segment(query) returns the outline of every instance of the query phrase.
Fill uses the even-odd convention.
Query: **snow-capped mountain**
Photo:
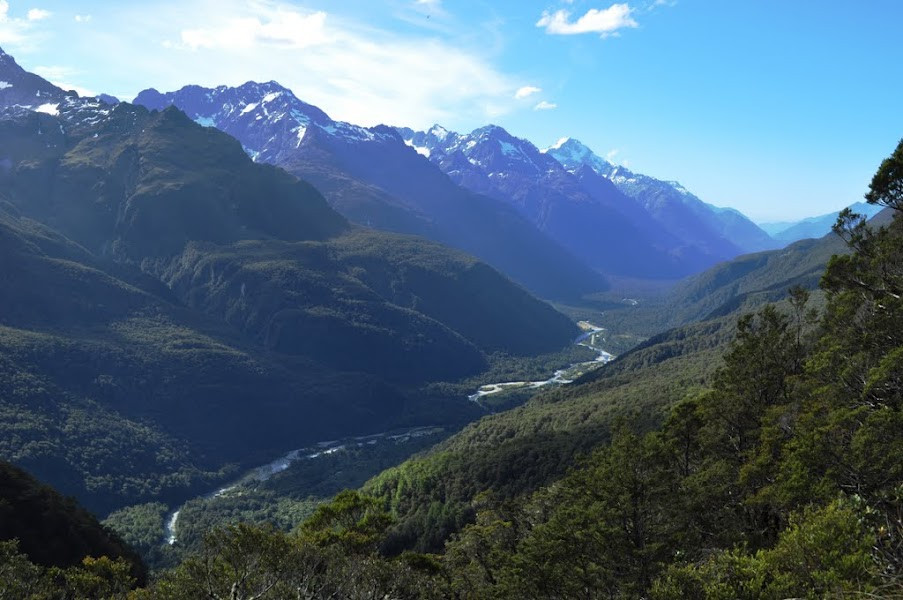
[[[649,207],[625,194],[611,178],[611,166],[581,145],[563,143],[557,148],[570,159],[570,169],[552,153],[542,151],[528,141],[514,137],[499,126],[482,127],[468,134],[457,134],[437,125],[423,133],[400,127],[399,132],[408,145],[437,165],[456,182],[469,189],[509,202],[541,229],[602,272],[620,275],[655,277],[678,277],[699,271],[717,262],[740,254],[747,249],[731,242],[718,229],[700,222],[700,218],[685,210],[693,219],[683,227],[676,227],[657,218]]]
[[[476,255],[544,297],[571,297],[604,288],[603,278],[539,230],[506,203],[463,189],[407,144],[394,128],[383,126],[366,128],[334,120],[318,108],[300,100],[289,90],[274,82],[262,83],[249,82],[237,87],[204,88],[192,85],[166,94],[151,89],[139,93],[134,102],[155,110],[174,105],[200,124],[215,127],[235,137],[256,161],[278,165],[316,185],[338,211],[355,222],[380,229],[421,235],[459,248]],[[539,156],[550,165],[556,161]]]
[[[781,245],[736,209],[718,207],[704,202],[677,182],[660,180],[646,175],[635,173],[622,166],[615,165],[597,155],[589,148],[577,140],[570,138],[562,138],[553,146],[544,150],[547,155],[553,157],[572,173],[585,166],[613,182],[619,190],[640,204],[657,220],[673,234],[688,242],[695,240],[708,240],[710,244],[724,246],[724,242],[733,245],[743,252],[750,252],[774,248]]]
[[[575,290],[581,287],[538,272],[554,265],[571,265],[558,273],[581,273],[563,249],[602,273],[639,277],[681,277],[756,247],[735,243],[724,233],[732,227],[725,223],[742,218],[738,213],[718,213],[681,188],[650,178],[642,182],[648,190],[654,182],[667,186],[667,193],[687,200],[680,203],[662,195],[661,186],[637,199],[629,191],[630,180],[645,176],[625,175],[584,148],[564,143],[559,148],[582,154],[580,168],[568,168],[554,153],[544,152],[528,141],[516,138],[499,126],[488,125],[463,136],[436,126],[425,132],[382,126],[367,128],[333,120],[324,111],[297,98],[291,91],[275,82],[249,82],[237,87],[205,88],[193,85],[165,94],[149,88],[136,97],[135,102],[155,110],[175,105],[201,125],[216,127],[235,137],[254,160],[278,165],[318,186],[336,209],[355,222],[378,228],[422,235],[476,254],[547,298],[563,286]],[[517,250],[504,235],[531,245]],[[589,281],[592,277],[584,267],[579,278]],[[545,258],[527,265],[524,256]],[[583,291],[599,285],[598,279]]]
[[[37,75],[27,71],[17,64],[13,57],[0,49],[0,108],[14,111],[23,110],[54,115],[65,113],[70,115],[69,121],[78,122],[72,112],[80,112],[82,119],[91,119],[91,112],[96,112],[95,118],[107,114],[114,98],[103,94],[97,98],[87,97],[81,98],[75,91],[65,91]]]
[[[424,133],[402,128],[397,129],[406,143],[439,167],[456,183],[475,192],[488,195],[510,204],[543,231],[595,268],[610,274],[649,277],[671,277],[688,273],[705,265],[694,265],[683,271],[668,247],[645,230],[646,217],[628,214],[634,203],[625,197],[606,181],[607,189],[588,190],[553,158],[542,153],[529,141],[517,138],[499,126],[489,125],[462,135],[436,125]]]
[[[189,85],[176,92],[163,94],[152,88],[141,92],[133,101],[148,108],[161,110],[170,105],[176,106],[201,125],[220,129],[240,140],[248,154],[257,161],[278,164],[290,157],[300,146],[308,132],[315,129],[321,133],[352,143],[374,140],[387,134],[347,123],[334,121],[323,111],[298,99],[291,91],[274,81],[263,83],[249,82],[237,87],[220,86],[212,89]]]
[[[0,104],[4,107],[20,107],[41,112],[52,113],[56,111],[56,105],[68,97],[79,97],[73,92],[65,92],[37,75],[28,72],[18,65],[13,57],[0,50]]]
[[[30,114],[36,127],[46,135],[44,144],[49,147],[63,143],[62,137],[67,131],[77,133],[79,128],[91,127],[109,118],[113,107],[108,103],[94,97],[80,97],[76,92],[63,90],[35,74],[26,71],[15,62],[14,58],[0,49],[0,120],[13,120],[27,118]],[[34,115],[48,115],[59,119],[38,118]]]

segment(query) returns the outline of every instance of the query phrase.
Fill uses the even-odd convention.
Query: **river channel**
[[[268,463],[250,470],[241,477],[203,496],[208,499],[218,497],[241,485],[265,481],[274,475],[286,470],[294,462],[300,460],[313,460],[349,448],[375,444],[381,440],[388,440],[403,443],[410,439],[434,434],[442,429],[438,427],[417,427],[406,430],[379,433],[366,436],[318,442],[311,446],[294,450]],[[485,384],[467,398],[478,405],[483,397],[515,389],[536,389],[544,387],[571,383],[576,377],[612,360],[614,356],[600,348],[596,339],[604,329],[586,322],[579,322],[583,333],[574,340],[574,344],[587,347],[599,353],[594,360],[572,364],[565,368],[555,371],[553,375],[547,379],[539,381],[520,381]],[[168,514],[165,524],[165,542],[171,546],[177,542],[178,524],[181,507]]]

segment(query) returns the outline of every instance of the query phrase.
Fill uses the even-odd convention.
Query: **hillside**
[[[392,127],[366,128],[333,120],[321,110],[298,99],[292,92],[275,82],[261,83],[249,82],[241,86],[209,88],[190,86],[164,94],[152,89],[141,92],[134,102],[155,110],[177,105],[198,123],[218,128],[237,138],[256,162],[274,164],[314,184],[336,210],[358,224],[389,231],[423,236],[473,254],[544,298],[574,298],[606,288],[604,279],[503,202],[461,188],[407,145]]]
[[[292,533],[246,524],[231,525],[208,536],[193,554],[160,576],[146,593],[167,598],[201,598],[237,590],[276,600],[302,589],[314,597],[499,598],[597,598],[808,598],[866,596],[896,598],[903,589],[901,499],[903,481],[899,367],[902,338],[899,333],[903,221],[899,216],[899,184],[903,155],[903,142],[872,183],[869,200],[893,208],[895,215],[878,228],[849,217],[837,226],[850,252],[831,258],[821,282],[822,310],[812,310],[810,293],[800,286],[790,291],[787,301],[667,331],[570,386],[540,395],[516,409],[480,420],[426,452],[370,480],[363,493],[347,490],[302,516]],[[261,499],[274,498],[265,485],[249,492]]]
[[[640,327],[653,331],[673,327],[651,337],[606,366],[557,391],[539,394],[520,407],[479,420],[430,451],[372,479],[363,489],[385,500],[400,517],[386,548],[412,547],[429,551],[438,549],[450,534],[475,517],[470,500],[488,488],[500,501],[531,492],[563,476],[581,455],[609,442],[613,425],[625,418],[641,430],[657,427],[677,402],[713,385],[713,378],[736,332],[738,318],[775,301],[787,311],[788,289],[797,286],[814,291],[810,306],[819,306],[818,286],[832,256],[849,251],[841,238],[832,233],[820,240],[804,240],[784,249],[742,256],[682,281],[660,305],[629,306],[605,313],[618,329]],[[890,222],[887,210],[870,223],[875,229]]]
[[[127,562],[134,577],[143,583],[146,577],[145,569],[137,555],[111,532],[102,527],[95,517],[79,506],[70,498],[65,498],[51,488],[42,484],[24,471],[4,461],[0,461],[0,542],[18,540],[17,549],[33,563],[47,567],[68,567],[79,565],[85,557],[107,557],[113,559],[122,558]]]
[[[559,351],[577,335],[576,325],[482,262],[425,240],[361,230],[333,211],[315,188],[273,166],[254,163],[231,136],[194,123],[174,107],[159,113],[125,103],[110,105],[69,95],[60,98],[51,114],[13,105],[0,112],[0,152],[6,165],[0,174],[0,270],[5,284],[0,290],[1,456],[23,466],[101,514],[129,503],[157,500],[170,504],[196,494],[240,469],[316,441],[416,425],[458,425],[478,415],[480,409],[456,393],[425,391],[425,384],[477,376],[505,356],[524,357]]]
[[[480,491],[491,490],[500,501],[539,489],[564,475],[580,456],[609,441],[614,422],[627,417],[645,429],[660,423],[668,408],[689,393],[703,388],[708,382],[733,334],[735,316],[732,316],[678,328],[653,339],[584,379],[558,390],[538,394],[521,407],[483,418],[427,452],[381,474],[363,486],[364,491],[384,500],[399,519],[386,543],[386,550],[393,552],[412,547],[420,551],[437,551],[448,537],[474,518],[472,500]]]

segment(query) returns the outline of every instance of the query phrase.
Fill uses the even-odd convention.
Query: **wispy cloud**
[[[533,108],[533,110],[551,110],[556,109],[558,105],[554,103],[543,100],[536,104]]]
[[[321,11],[305,14],[289,9],[277,9],[276,13],[264,19],[258,16],[232,18],[217,26],[204,28],[186,29],[181,32],[181,45],[194,50],[199,48],[216,49],[245,49],[261,45],[270,45],[279,47],[299,49],[326,43],[330,41],[325,29],[326,13]]]
[[[571,35],[589,33],[596,33],[604,37],[616,35],[621,28],[637,28],[638,24],[632,17],[633,9],[626,3],[614,4],[605,9],[591,9],[575,20],[572,20],[570,11],[563,9],[553,12],[545,11],[535,26],[545,28],[546,33],[561,35]]]
[[[624,167],[629,169],[629,160],[625,159],[618,161],[617,158],[620,153],[620,149],[613,149],[606,153],[605,158],[609,163],[614,164],[619,164]]]
[[[516,99],[523,99],[542,91],[542,89],[538,87],[529,85],[521,87],[515,92],[514,97]]]
[[[77,78],[81,74],[79,70],[68,67],[56,65],[50,66],[38,66],[33,68],[32,71],[51,82],[53,84],[65,90],[71,90],[75,91],[81,96],[96,96],[97,92],[70,82],[73,78]]]
[[[85,23],[90,22],[92,18],[93,17],[89,14],[84,15],[78,14],[74,16],[74,20],[79,23]]]
[[[480,49],[462,46],[430,34],[401,34],[341,19],[322,11],[313,12],[269,0],[221,0],[214,15],[195,2],[157,14],[156,25],[164,51],[159,57],[141,57],[146,69],[145,84],[167,90],[190,83],[205,85],[235,85],[250,80],[276,79],[294,91],[300,98],[322,107],[333,117],[365,125],[388,123],[423,127],[435,122],[452,122],[459,119],[478,121],[508,113],[518,107],[514,97],[518,88],[513,79],[495,68]],[[147,55],[137,40],[128,47],[129,53]]]
[[[10,6],[8,0],[0,0],[0,45],[20,46],[26,43],[28,34],[31,26],[27,19],[15,18],[9,15]]]
[[[33,8],[28,11],[26,16],[29,21],[37,21],[46,19],[53,15],[51,12],[47,10],[38,8]]]

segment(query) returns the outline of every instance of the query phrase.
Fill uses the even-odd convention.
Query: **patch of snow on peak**
[[[439,139],[444,140],[448,136],[449,132],[443,127],[439,125],[435,125],[427,132],[433,135]]]
[[[431,157],[430,156],[430,149],[424,146],[417,146],[413,143],[413,139],[407,139],[403,141],[407,146],[411,147],[419,154],[427,158]]]
[[[523,158],[523,152],[518,148],[512,144],[501,140],[498,140],[503,154],[509,157],[516,158]]]
[[[677,181],[667,181],[666,183],[671,186],[675,190],[683,195],[690,195],[690,192],[685,188]]]
[[[47,103],[41,105],[34,109],[37,112],[43,113],[55,116],[59,115],[59,103]]]
[[[561,138],[557,143],[542,151],[545,153],[552,153],[553,157],[567,166],[587,162],[587,160],[594,157],[589,149],[578,141],[571,138]]]
[[[307,129],[305,125],[299,125],[295,130],[297,134],[297,139],[296,148],[299,147],[306,133]]]
[[[12,84],[8,82],[4,81],[0,81],[0,90],[12,87]]]
[[[241,110],[241,114],[245,114],[252,111],[257,107],[257,103],[251,103],[247,105]]]
[[[266,94],[261,101],[263,103],[267,103],[272,101],[279,97],[281,94],[281,92],[271,92],[267,94]]]

